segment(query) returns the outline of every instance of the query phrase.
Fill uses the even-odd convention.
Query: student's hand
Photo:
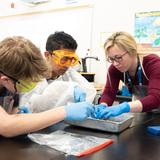
[[[88,102],[81,102],[77,103],[73,103],[66,106],[65,105],[66,116],[65,120],[72,120],[81,121],[87,119],[89,116],[90,118],[93,113],[94,115],[94,108],[92,104]]]
[[[107,107],[99,112],[97,115],[98,118],[101,119],[107,119],[108,118],[117,116],[130,111],[130,107],[128,103],[126,102],[125,102],[121,103],[121,104],[108,107]]]
[[[75,103],[80,102],[86,101],[86,94],[79,86],[75,86],[74,89],[74,99]]]
[[[19,109],[18,114],[27,113],[32,113],[30,109],[29,108],[24,106],[20,106],[18,109],[18,111]]]
[[[101,112],[107,107],[108,107],[106,103],[106,105],[104,104],[97,104],[99,105],[95,105],[94,108],[95,108],[94,111],[94,117],[91,118],[96,118],[97,119],[100,112]]]

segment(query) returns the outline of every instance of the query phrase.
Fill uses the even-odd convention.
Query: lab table
[[[147,132],[147,126],[152,125],[160,125],[160,115],[151,113],[137,113],[133,122],[131,127],[118,134],[95,130],[72,126],[69,125],[62,122],[49,127],[43,130],[39,131],[39,133],[49,133],[58,130],[63,130],[68,132],[94,136],[113,139],[114,143],[107,147],[97,152],[85,157],[79,158],[82,160],[160,160],[160,136],[154,136]],[[35,143],[28,139],[26,135],[22,135],[14,138],[8,138],[0,137],[0,160],[58,160],[76,160],[77,158],[70,156],[66,157],[64,153],[55,150],[46,146],[40,145]]]

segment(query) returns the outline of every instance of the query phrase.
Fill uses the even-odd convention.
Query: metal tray
[[[112,118],[106,120],[102,120],[98,119],[88,118],[87,120],[80,122],[82,121],[66,121],[64,122],[71,125],[78,126],[88,128],[100,130],[105,131],[116,133],[118,133],[122,131],[130,126],[134,117],[133,115],[129,114],[125,114]]]

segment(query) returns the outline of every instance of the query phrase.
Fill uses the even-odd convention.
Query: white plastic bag
[[[67,105],[67,103],[73,103],[74,101],[73,92],[74,94],[74,86],[76,86],[76,83],[71,82],[59,81],[54,81],[45,88],[42,93],[38,94],[34,94],[29,98],[27,104],[26,102],[25,106],[28,106],[31,111],[34,112],[40,112],[53,108],[61,106]]]
[[[52,148],[65,153],[68,155],[74,155],[76,156],[85,151],[91,148],[92,148],[92,152],[94,152],[93,147],[94,147],[101,144],[101,147],[98,148],[98,150],[103,148],[112,143],[112,140],[103,138],[100,138],[92,136],[88,136],[72,133],[67,132],[59,130],[56,131],[49,134],[38,134],[32,133],[34,134],[29,134],[28,137],[33,141],[37,143],[42,145],[46,145]],[[97,151],[97,148],[94,150]],[[89,153],[90,155],[90,152],[86,152]],[[102,145],[103,143],[103,147]]]
[[[76,82],[79,87],[86,92],[86,100],[89,102],[93,102],[94,99],[96,95],[96,90],[93,85],[89,82],[79,73],[72,68],[69,68],[64,75],[60,76],[57,80],[59,80],[71,82]]]

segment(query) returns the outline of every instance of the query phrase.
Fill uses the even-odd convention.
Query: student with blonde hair
[[[98,118],[108,118],[116,116],[126,112],[146,112],[159,107],[160,105],[160,59],[158,55],[152,54],[145,56],[141,59],[137,50],[137,45],[135,40],[129,33],[123,32],[116,32],[111,35],[107,40],[104,45],[105,52],[107,60],[111,64],[108,70],[107,77],[107,81],[103,92],[100,100],[100,104],[97,107],[96,114]],[[117,93],[120,80],[124,82],[126,86],[125,86],[132,95],[132,101],[128,102],[124,102],[120,104],[116,105],[112,105]]]
[[[6,38],[0,42],[0,96],[1,94],[0,101],[0,122],[1,120],[0,129],[0,135],[7,137],[11,137],[22,134],[36,131],[56,123],[65,119],[68,120],[76,120],[80,121],[84,120],[88,117],[94,112],[92,104],[86,102],[74,103],[63,106],[43,112],[39,113],[25,114],[16,114],[19,112],[18,108],[18,98],[21,92],[28,92],[34,88],[38,82],[42,80],[46,75],[48,71],[48,67],[45,60],[42,56],[39,49],[29,40],[23,37],[15,36]],[[15,100],[17,103],[14,103]]]

